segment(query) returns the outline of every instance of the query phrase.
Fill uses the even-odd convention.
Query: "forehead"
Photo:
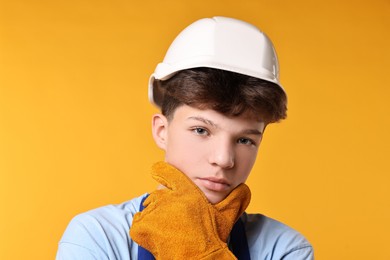
[[[261,130],[265,129],[266,122],[253,115],[253,113],[245,112],[239,115],[235,116],[227,116],[214,110],[210,109],[200,109],[185,105],[182,105],[176,109],[171,120],[172,123],[179,124],[184,124],[194,122],[198,122],[210,125],[217,128],[219,127],[228,128],[234,126],[232,125],[239,126],[243,128],[253,128]]]
[[[210,108],[206,107],[204,108],[196,106],[190,106],[183,104],[179,106],[178,106],[168,119],[170,122],[176,116],[177,112],[178,111],[179,111],[178,115],[181,115],[185,113],[205,113],[218,114],[219,116],[227,118],[233,120],[240,120],[245,119],[249,121],[255,121],[261,123],[265,123],[267,122],[266,117],[255,112],[249,110],[242,113],[238,115],[230,116],[232,115],[226,115]]]

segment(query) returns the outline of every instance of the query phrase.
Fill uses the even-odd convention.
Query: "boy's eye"
[[[206,129],[199,127],[197,127],[193,129],[193,133],[194,132],[198,135],[208,135],[208,131]]]
[[[239,138],[237,142],[240,144],[249,145],[255,145],[255,142],[250,139],[246,138]]]

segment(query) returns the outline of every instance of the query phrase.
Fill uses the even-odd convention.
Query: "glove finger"
[[[214,205],[214,209],[218,212],[215,213],[217,226],[217,232],[219,236],[222,241],[226,241],[229,235],[234,224],[239,218],[245,210],[249,204],[250,200],[250,190],[245,184],[241,184],[233,190],[224,200],[219,203]]]
[[[223,200],[217,204],[213,206],[221,213],[229,217],[234,222],[238,219],[248,206],[250,202],[251,197],[251,193],[249,187],[245,184],[243,183],[238,186]]]
[[[136,213],[133,218],[133,223],[141,222],[144,217],[147,216],[157,208],[159,204],[157,203],[160,201],[164,200],[164,192],[169,192],[168,191],[166,188],[165,191],[163,190],[157,190],[153,192],[147,197],[143,203],[144,209],[141,211]]]
[[[152,176],[155,180],[169,189],[174,190],[182,190],[182,191],[195,188],[198,189],[194,183],[183,173],[171,165],[165,162],[158,162],[153,165],[152,170]]]
[[[143,206],[146,208],[151,205],[156,203],[156,201],[158,201],[162,197],[164,193],[169,192],[165,189],[161,189],[163,190],[156,190],[149,194],[149,195],[145,200],[143,203]]]

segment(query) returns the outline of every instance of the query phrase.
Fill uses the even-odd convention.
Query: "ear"
[[[167,140],[168,122],[167,118],[163,115],[161,114],[154,114],[152,118],[152,131],[153,137],[157,146],[161,149],[165,151],[166,149]]]

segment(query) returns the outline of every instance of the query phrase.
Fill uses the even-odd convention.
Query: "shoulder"
[[[141,201],[145,195],[117,205],[110,205],[91,210],[87,212],[78,215],[73,218],[68,225],[60,241],[56,259],[130,259],[131,249],[133,243],[129,235],[129,231],[133,218],[134,214],[138,212]],[[85,255],[90,255],[89,258],[83,258],[63,257],[66,255]]]
[[[302,234],[290,227],[278,221],[260,214],[246,214],[241,218],[244,222],[248,241],[248,244],[252,258],[257,259],[265,259],[269,260],[274,259],[303,259],[308,260],[314,259],[313,254],[313,250],[311,245]]]

